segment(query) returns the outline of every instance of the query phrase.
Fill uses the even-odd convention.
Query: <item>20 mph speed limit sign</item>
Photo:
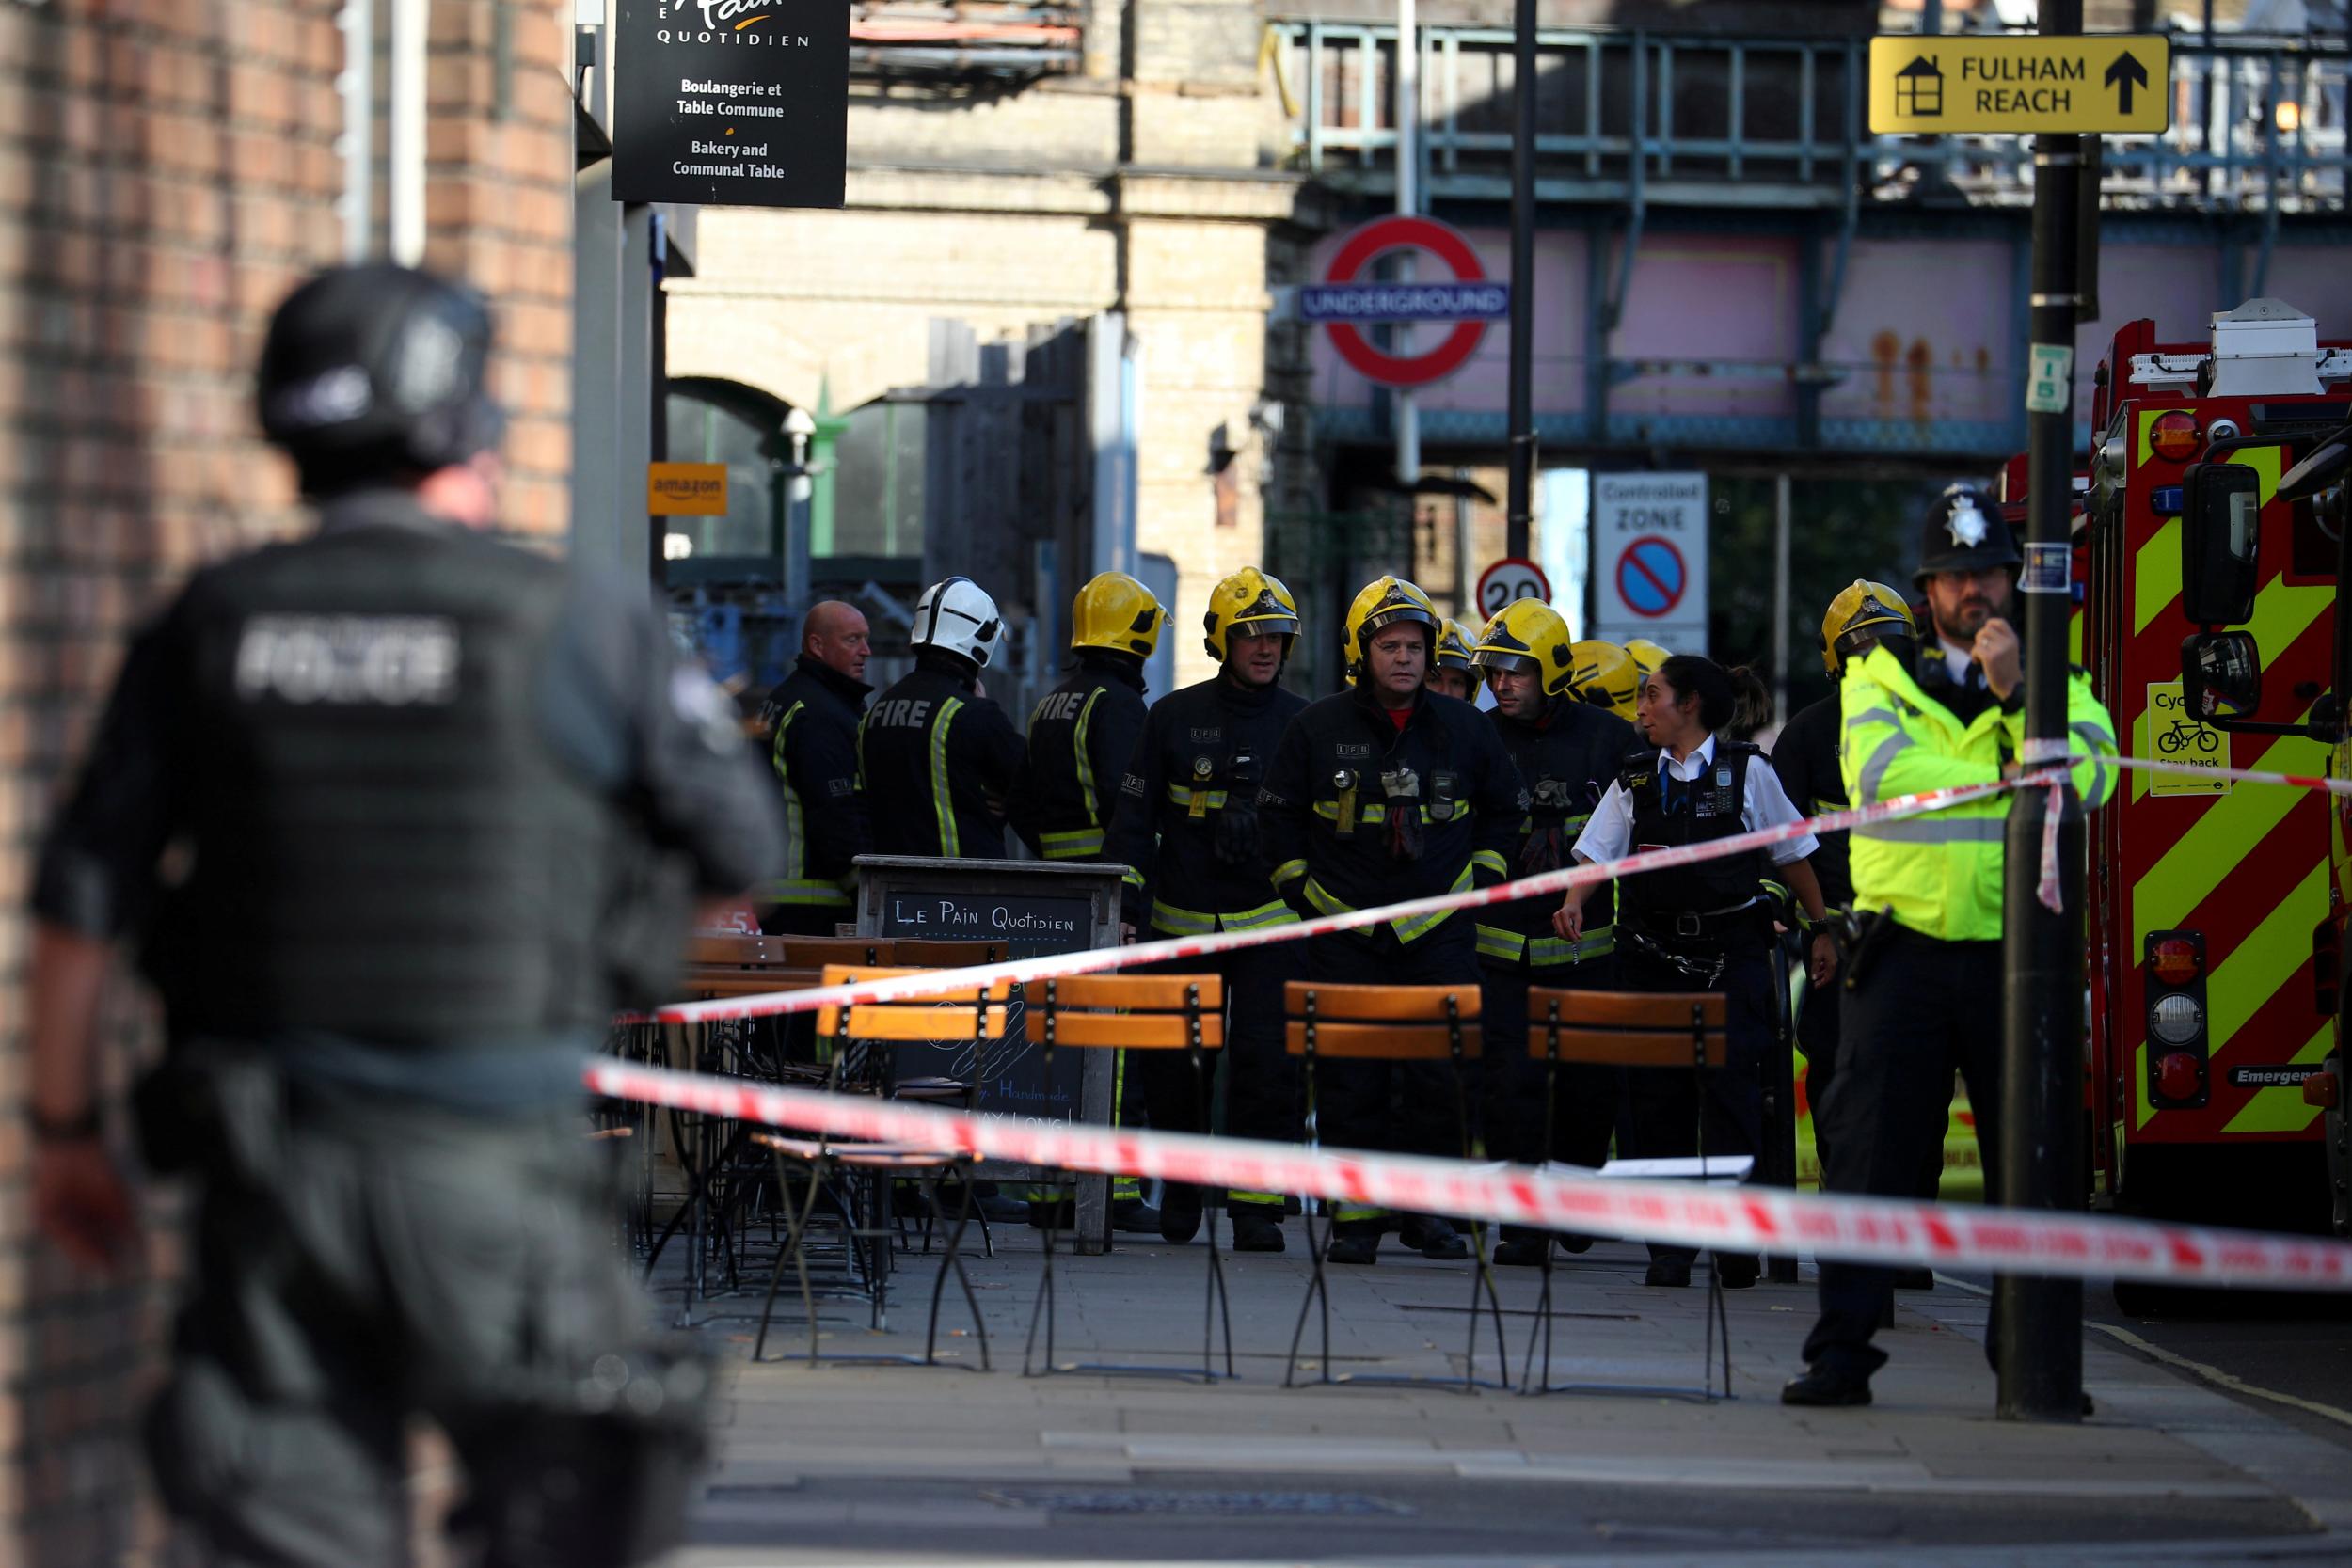
[[[1492,563],[1481,575],[1476,589],[1476,603],[1481,616],[1491,617],[1516,600],[1533,598],[1549,604],[1551,592],[1547,577],[1536,563],[1520,558],[1507,558]]]

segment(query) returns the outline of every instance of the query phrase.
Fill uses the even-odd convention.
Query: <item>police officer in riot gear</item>
[[[871,703],[859,732],[859,753],[878,853],[939,858],[1004,858],[1007,801],[1026,755],[1024,738],[999,706],[979,691],[979,678],[1002,641],[1004,626],[993,599],[967,578],[950,577],[926,590],[916,603],[911,634],[916,668]]]
[[[787,858],[783,876],[761,888],[762,929],[771,934],[832,936],[838,923],[852,918],[853,860],[874,847],[857,760],[855,736],[870,688],[862,680],[871,643],[866,616],[853,606],[840,601],[824,601],[811,607],[803,620],[802,648],[794,671],[771,693],[766,705],[773,716],[771,761],[787,818]]]
[[[94,1033],[112,943],[137,928],[166,1006],[169,1052],[137,1098],[149,1164],[197,1179],[189,1291],[147,1435],[164,1497],[224,1563],[350,1565],[405,1559],[406,1422],[426,1415],[445,1431],[468,1474],[469,1500],[452,1524],[485,1562],[612,1565],[648,1560],[674,1536],[700,1437],[701,1364],[644,1332],[644,1307],[610,1240],[609,1187],[584,1132],[580,1072],[618,1000],[650,1002],[684,948],[693,895],[739,895],[781,861],[777,807],[718,689],[675,661],[644,587],[580,578],[548,556],[494,541],[500,417],[484,386],[492,319],[479,296],[421,273],[384,264],[328,270],[294,291],[269,326],[259,376],[262,429],[294,459],[318,531],[203,569],[131,647],[78,785],[47,833],[36,875],[31,1118],[35,1224],[75,1259],[101,1264],[135,1240],[126,1196],[99,1138]]]
[[[1106,826],[1146,716],[1144,665],[1157,647],[1166,613],[1147,586],[1126,573],[1105,572],[1087,581],[1073,600],[1072,649],[1075,665],[1070,676],[1037,704],[1030,716],[1026,758],[1010,800],[1011,823],[1033,852],[1047,860],[1097,861],[1104,859]]]
[[[1154,938],[1264,927],[1296,919],[1266,878],[1258,810],[1259,790],[1286,727],[1307,702],[1278,684],[1301,622],[1290,592],[1279,579],[1246,567],[1215,585],[1203,618],[1207,652],[1220,666],[1217,675],[1167,696],[1152,707],[1125,774],[1104,858],[1128,867],[1127,921]],[[1227,1132],[1235,1137],[1294,1142],[1300,1134],[1298,1067],[1285,1053],[1281,987],[1292,961],[1278,945],[1171,963],[1170,973],[1217,972],[1224,976],[1229,1006],[1225,1064]],[[1153,1128],[1200,1132],[1198,1097],[1189,1066],[1174,1052],[1132,1054],[1128,1069],[1144,1094]],[[1284,1195],[1236,1190],[1226,1195],[1236,1251],[1282,1251]],[[1165,1239],[1183,1243],[1198,1234],[1203,1205],[1198,1187],[1170,1181],[1162,1188],[1161,1228]]]
[[[1289,724],[1260,797],[1261,836],[1273,884],[1301,915],[1356,910],[1500,882],[1508,876],[1507,856],[1518,847],[1528,800],[1491,722],[1469,706],[1426,692],[1425,665],[1440,632],[1439,618],[1424,593],[1410,582],[1386,576],[1361,590],[1347,613],[1344,641],[1355,684],[1351,689],[1310,705]],[[1334,1061],[1319,1071],[1318,1136],[1336,1147],[1458,1155],[1447,1069],[1428,1065]],[[1308,978],[1344,984],[1476,984],[1478,974],[1472,917],[1450,911],[1312,939],[1307,956]],[[1375,1262],[1386,1212],[1363,1205],[1341,1205],[1327,1259],[1359,1265]],[[1440,1219],[1409,1215],[1400,1231],[1405,1243],[1439,1259],[1468,1256],[1460,1237]],[[1391,1113],[1392,1091],[1404,1111]]]
[[[1449,619],[1444,622],[1435,656],[1427,673],[1427,683],[1432,689],[1457,700],[1475,703],[1477,695],[1478,676],[1472,663],[1476,637],[1460,622]]]
[[[1784,877],[1812,924],[1824,918],[1820,890],[1805,861],[1817,846],[1807,833],[1783,845],[1628,877],[1618,882],[1617,953],[1627,989],[1658,992],[1721,990],[1727,994],[1727,1063],[1709,1076],[1707,1104],[1700,1106],[1690,1072],[1661,1069],[1628,1071],[1632,1157],[1693,1156],[1703,1114],[1705,1154],[1756,1154],[1761,1147],[1762,1069],[1785,1006],[1769,956],[1776,911],[1766,878]],[[1731,718],[1735,696],[1728,673],[1709,659],[1670,656],[1644,684],[1639,713],[1649,745],[1628,754],[1574,847],[1575,858],[1587,863],[1611,861],[1641,849],[1700,844],[1802,820],[1756,747],[1719,736]],[[1688,1286],[1693,1252],[1687,1248],[1653,1243],[1645,1284],[1665,1287]],[[1582,935],[1592,887],[1571,888],[1554,917],[1555,934],[1572,941]],[[1759,1260],[1752,1255],[1717,1255],[1716,1268],[1725,1288],[1752,1287],[1759,1274]]]
[[[1985,666],[2017,640],[2010,610],[2015,574],[2022,561],[2010,529],[1997,506],[1973,487],[1954,483],[1931,506],[1922,525],[1921,560],[1915,578],[1934,639],[1918,666],[1918,685],[1964,725],[1999,702],[1989,683]]]
[[[1801,710],[1786,722],[1770,757],[1786,794],[1802,813],[1814,816],[1846,810],[1849,803],[1837,756],[1842,727],[1840,696],[1836,691]],[[1846,663],[1883,642],[1897,649],[1906,663],[1913,662],[1917,630],[1899,592],[1884,584],[1858,578],[1834,597],[1822,622],[1822,660],[1831,676],[1841,678]],[[1840,1034],[1837,982],[1842,978],[1842,960],[1829,927],[1808,935],[1808,946],[1826,945],[1832,957],[1830,981],[1804,996],[1796,1022],[1795,1037],[1806,1059],[1805,1098],[1816,1109],[1834,1079]],[[1854,912],[1846,831],[1819,832],[1819,848],[1810,861],[1826,907],[1842,920]],[[1817,1156],[1825,1161],[1819,1116],[1814,1123]],[[1931,1277],[1912,1276],[1901,1282],[1920,1289],[1931,1286]],[[1933,1196],[1932,1181],[1922,1196]],[[1942,1167],[1939,1148],[1934,1169]]]
[[[1554,1146],[1546,1147],[1545,1073],[1526,1049],[1527,995],[1530,985],[1607,990],[1615,987],[1614,943],[1606,888],[1587,903],[1583,932],[1573,942],[1555,935],[1550,923],[1551,900],[1540,898],[1477,911],[1476,942],[1483,973],[1486,1148],[1491,1155],[1534,1164],[1556,1158],[1592,1168],[1606,1163],[1618,1103],[1618,1074],[1608,1069],[1571,1065],[1558,1071],[1550,1122]],[[1496,698],[1491,721],[1528,791],[1530,803],[1508,863],[1513,879],[1559,869],[1637,736],[1630,723],[1568,694],[1571,641],[1565,622],[1545,603],[1526,598],[1506,606],[1481,631],[1473,654]],[[1494,1258],[1499,1264],[1542,1264],[1550,1238],[1533,1228],[1505,1226]],[[1589,1248],[1589,1238],[1567,1238],[1571,1251]]]

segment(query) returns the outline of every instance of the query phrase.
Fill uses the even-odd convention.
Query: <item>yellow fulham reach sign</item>
[[[2002,36],[1882,35],[1871,39],[1869,60],[1869,129],[1875,134],[2068,134],[2161,133],[2169,127],[2169,45],[2163,37],[2139,35]]]
[[[725,464],[657,462],[648,465],[648,513],[655,515],[724,515],[729,512],[727,472]]]

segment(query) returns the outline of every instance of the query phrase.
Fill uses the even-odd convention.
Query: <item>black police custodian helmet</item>
[[[1980,491],[1963,483],[1948,486],[1930,508],[1922,525],[1920,562],[1915,574],[1915,583],[1922,583],[1930,575],[1946,571],[1973,571],[2019,565],[2022,560],[1999,505]]]
[[[299,286],[279,307],[271,323],[262,354],[257,393],[263,433],[294,458],[306,493],[319,495],[464,462],[498,444],[504,421],[485,386],[493,327],[488,306],[477,293],[418,270],[386,263],[329,268]]]

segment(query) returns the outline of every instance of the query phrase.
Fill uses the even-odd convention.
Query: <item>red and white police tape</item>
[[[1553,1170],[955,1112],[864,1097],[780,1088],[598,1058],[585,1068],[586,1085],[598,1095],[834,1136],[963,1153],[977,1158],[1097,1174],[1130,1174],[1239,1190],[1292,1193],[1332,1201],[1748,1253],[1811,1253],[1842,1260],[2062,1276],[2122,1278],[2206,1285],[2321,1290],[2352,1287],[2352,1244],[2088,1215],[1796,1193],[1782,1189],[1565,1175]]]
[[[1205,956],[1454,911],[1519,901],[1650,871],[1761,848],[1815,833],[1918,816],[2014,789],[2059,783],[2064,770],[2053,768],[2007,780],[1928,791],[1700,844],[1637,852],[1613,861],[1580,864],[1489,886],[1248,930],[1216,932],[852,983],[661,1006],[655,1016],[664,1023],[687,1023],[814,1012],[826,1007],[930,996],[981,986],[1057,978]]]

